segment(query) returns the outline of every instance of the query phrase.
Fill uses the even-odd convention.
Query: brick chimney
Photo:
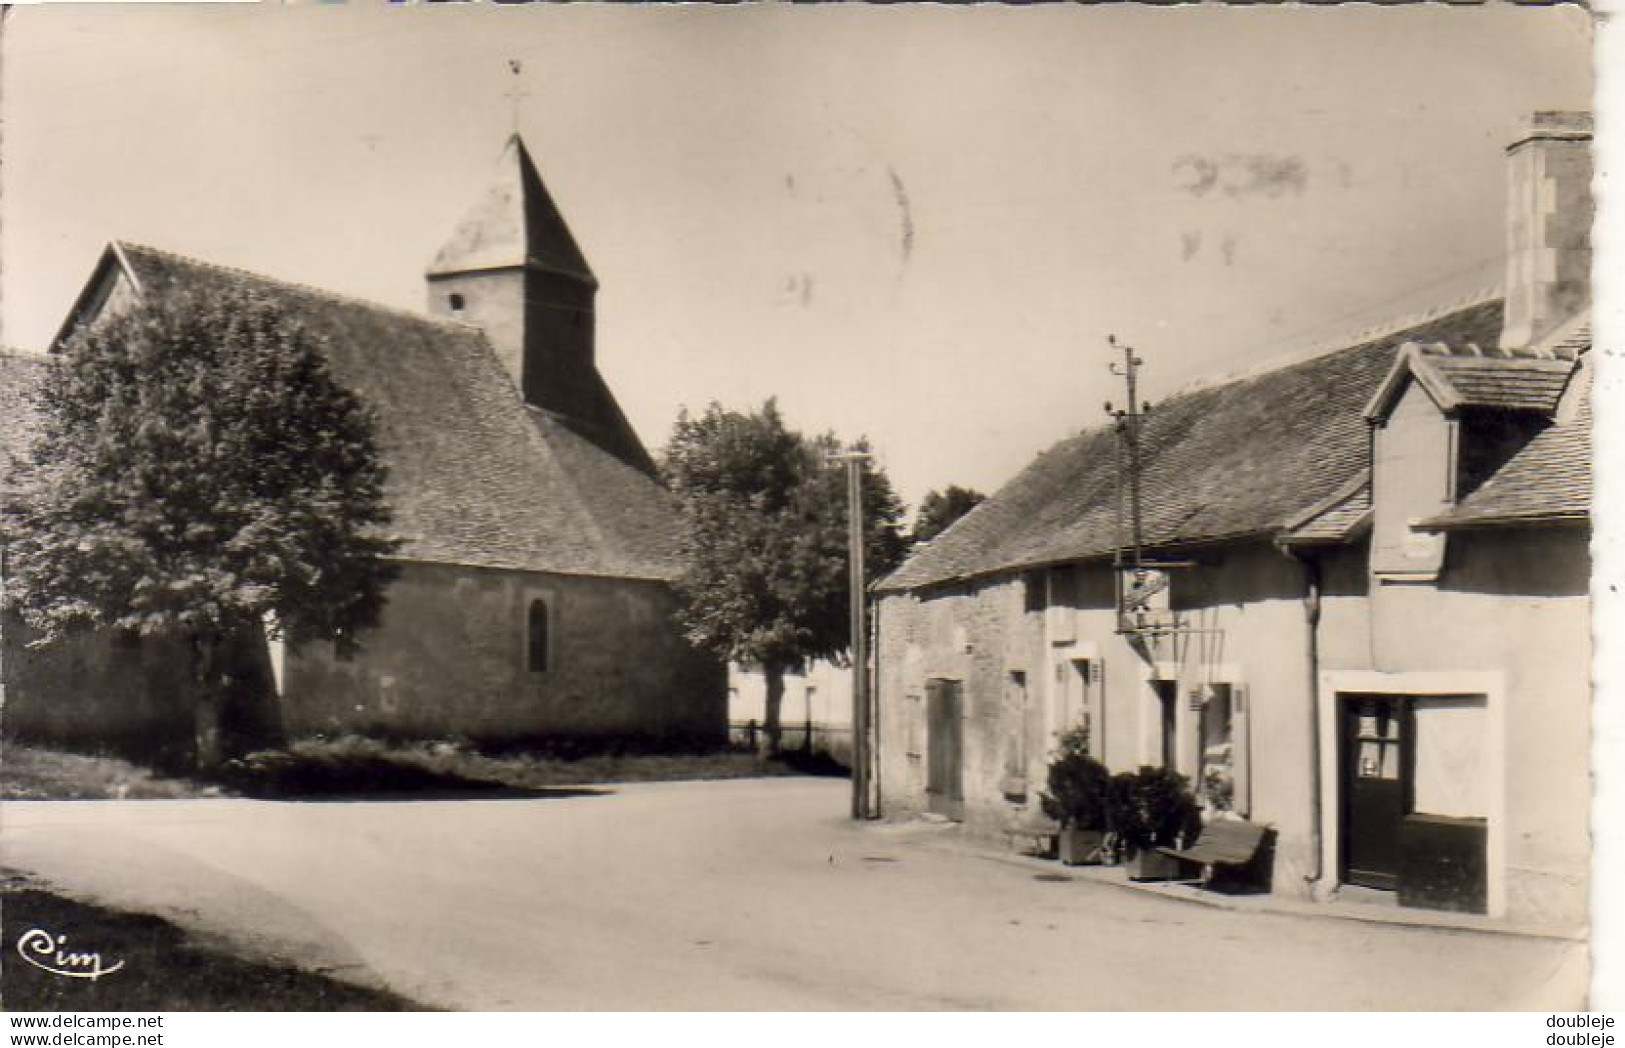
[[[1521,348],[1534,343],[1590,304],[1591,247],[1589,234],[1593,216],[1591,146],[1593,123],[1589,112],[1534,112],[1524,133],[1507,148],[1509,178],[1506,307],[1501,343],[1503,348]]]

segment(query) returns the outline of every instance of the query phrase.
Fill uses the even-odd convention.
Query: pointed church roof
[[[140,298],[175,292],[249,291],[288,310],[326,342],[326,357],[336,379],[359,396],[375,412],[379,449],[389,472],[386,488],[403,559],[566,574],[671,581],[682,573],[675,500],[655,478],[609,453],[521,399],[481,330],[460,322],[396,309],[139,245],[116,242],[104,254],[63,329],[65,334],[96,319],[121,282]]]
[[[463,217],[428,269],[429,276],[484,270],[522,267],[574,277],[596,286],[595,277],[554,201],[547,191],[520,136],[516,132],[509,139],[485,193]]]

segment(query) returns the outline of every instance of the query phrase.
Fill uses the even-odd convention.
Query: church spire
[[[598,372],[595,359],[595,300],[598,282],[517,133],[509,137],[492,179],[435,257],[426,274],[429,311],[478,327],[525,402],[637,469],[652,473],[653,465]]]
[[[428,269],[428,277],[517,267],[573,278],[596,287],[596,280],[577,243],[543,183],[519,134],[511,135],[483,196],[467,211]]]

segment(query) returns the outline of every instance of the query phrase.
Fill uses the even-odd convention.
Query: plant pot
[[[1180,861],[1153,849],[1142,849],[1133,853],[1128,860],[1127,873],[1129,879],[1139,881],[1156,881],[1177,879],[1181,871]]]
[[[1072,866],[1102,863],[1104,856],[1105,831],[1067,828],[1060,831],[1059,838],[1059,858],[1063,864]]]

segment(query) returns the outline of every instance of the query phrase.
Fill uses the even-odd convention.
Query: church
[[[403,311],[126,242],[108,244],[53,341],[60,349],[75,330],[139,301],[177,291],[247,290],[284,306],[327,340],[333,376],[372,407],[388,481],[398,571],[379,625],[362,633],[359,652],[342,654],[326,643],[243,653],[245,678],[259,679],[278,732],[292,738],[354,734],[406,739],[461,739],[484,745],[703,745],[722,742],[727,726],[723,665],[689,646],[677,624],[674,582],[681,573],[675,504],[595,364],[595,276],[517,133],[508,140],[492,179],[427,268],[427,312]],[[130,752],[171,750],[190,737],[191,719],[157,643],[71,641],[60,650],[28,648],[21,623],[9,617],[4,630],[7,737]],[[28,451],[27,390],[43,376],[37,358],[0,354],[0,386],[16,404],[0,434],[0,471]]]

